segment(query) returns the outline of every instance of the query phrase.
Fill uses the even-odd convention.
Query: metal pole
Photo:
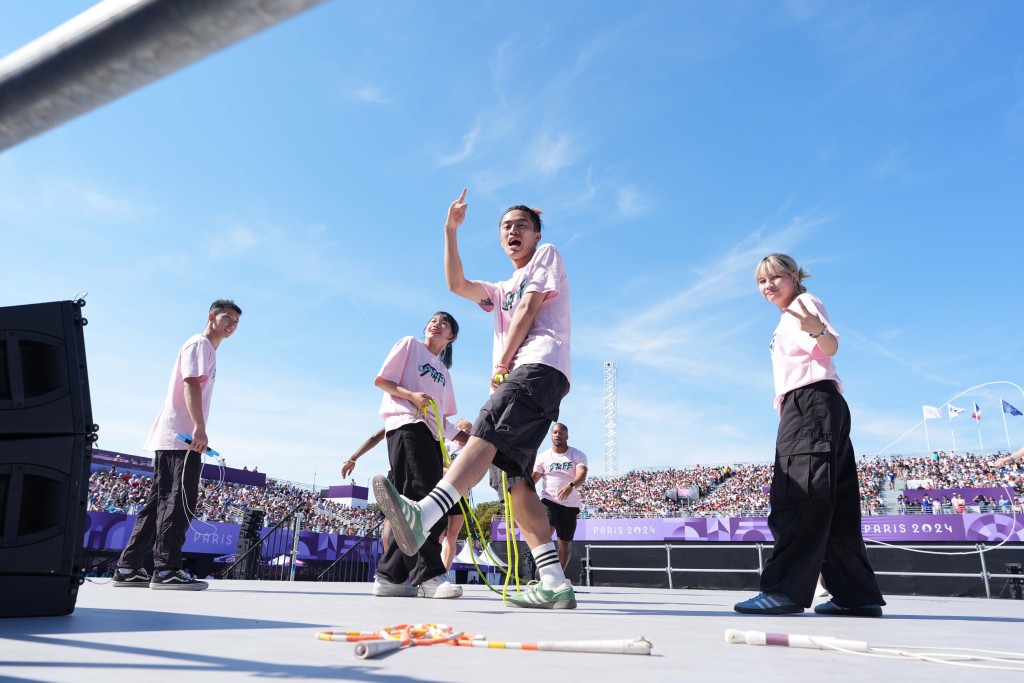
[[[976,544],[976,547],[980,561],[982,570],[982,575],[985,585],[986,597],[991,599],[991,593],[989,580],[989,576],[985,560],[985,552],[981,544]]]
[[[586,568],[587,586],[592,586],[591,568],[590,553],[590,544],[585,545]]]
[[[76,17],[0,59],[0,152],[116,99],[316,5],[324,0],[103,0]]]
[[[295,520],[293,528],[293,538],[292,545],[289,577],[289,581],[294,581],[295,579],[299,540],[299,536],[303,514],[299,512],[295,514]]]
[[[667,573],[668,577],[669,589],[673,589],[673,579],[672,574],[673,574],[671,558],[671,544],[666,543],[665,546],[667,557]]]

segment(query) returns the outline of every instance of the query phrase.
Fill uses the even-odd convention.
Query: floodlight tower
[[[617,476],[617,394],[616,381],[617,373],[615,364],[611,362],[605,362],[604,367],[604,439],[605,475],[611,477]]]

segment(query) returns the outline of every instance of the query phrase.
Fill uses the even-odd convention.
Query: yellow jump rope
[[[492,555],[489,545],[486,541],[480,523],[467,499],[463,497],[459,499],[458,504],[465,518],[473,523],[467,526],[467,535],[470,546],[470,556],[479,574],[483,579],[486,586],[493,592],[502,594],[503,601],[507,595],[510,582],[514,577],[516,593],[521,591],[521,582],[519,574],[519,560],[518,545],[515,541],[515,524],[513,503],[508,490],[506,473],[502,472],[502,487],[505,512],[506,544],[506,557],[514,558],[514,568],[512,572],[501,566],[500,560]],[[488,582],[486,574],[477,563],[476,555],[471,548],[473,540],[479,540],[484,551],[494,564],[505,576],[504,583],[501,592]],[[448,451],[444,437],[442,420],[435,401],[430,399],[429,408],[435,416],[438,438],[445,467],[451,467],[452,459]],[[428,405],[420,409],[426,415]],[[474,527],[476,531],[476,539],[473,534]]]

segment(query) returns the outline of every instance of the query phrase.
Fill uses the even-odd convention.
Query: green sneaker
[[[422,521],[422,516],[419,504],[414,502],[399,494],[392,482],[382,475],[375,475],[372,479],[372,486],[377,503],[384,515],[391,523],[394,538],[402,552],[409,556],[415,555],[426,540],[428,534],[423,530]]]
[[[560,585],[552,589],[545,588],[542,583],[531,586],[522,593],[509,595],[505,601],[505,605],[512,607],[547,609],[574,609],[577,605],[572,584],[567,580]]]

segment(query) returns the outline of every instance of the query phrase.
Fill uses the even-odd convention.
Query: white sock
[[[553,542],[548,542],[531,550],[542,584],[546,588],[554,588],[563,584],[566,578],[557,555],[557,551]]]
[[[461,496],[453,485],[443,479],[425,498],[419,501],[423,529],[427,530],[437,523],[446,512],[456,505]]]

